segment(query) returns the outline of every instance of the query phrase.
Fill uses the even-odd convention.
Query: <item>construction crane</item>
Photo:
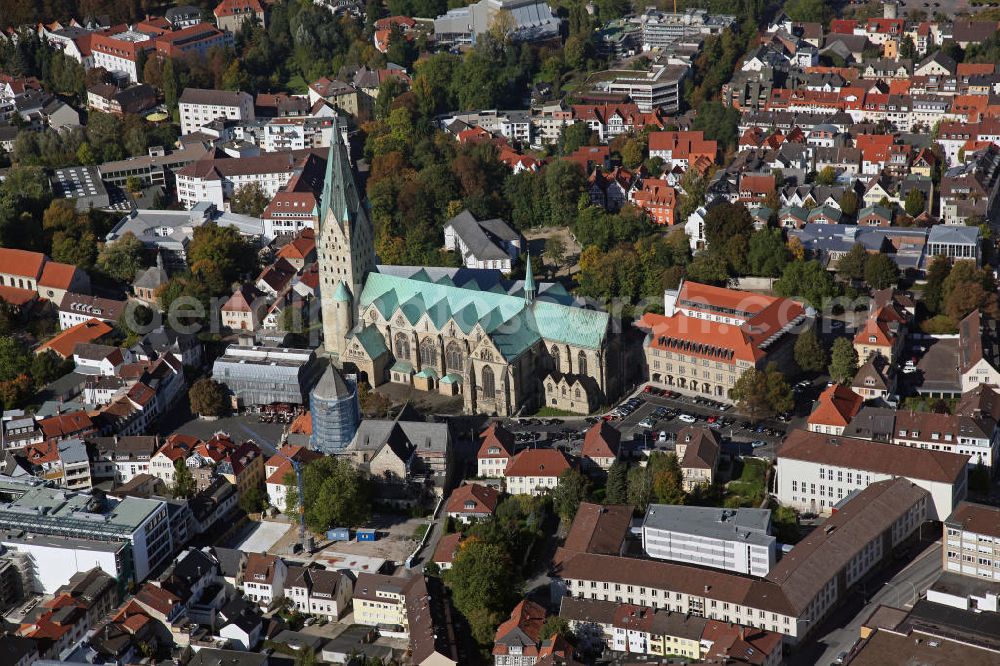
[[[302,470],[302,466],[300,462],[283,453],[279,446],[275,452],[291,464],[295,473],[297,483],[298,497],[297,508],[299,519],[299,527],[298,531],[299,543],[303,553],[308,554],[312,552],[313,548],[313,539],[308,533],[305,523],[304,496],[304,486]]]

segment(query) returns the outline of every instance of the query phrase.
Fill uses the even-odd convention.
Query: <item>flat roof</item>
[[[988,612],[978,613],[932,602],[922,598],[913,608],[906,622],[901,626],[901,630],[913,630],[953,639],[953,640],[981,645],[995,651],[1000,651],[1000,614]],[[939,663],[946,664],[961,663],[965,665],[985,662],[971,662],[956,659]],[[993,654],[991,664],[999,663],[1000,656]]]
[[[976,503],[963,501],[958,505],[950,516],[944,521],[947,526],[954,527],[973,533],[996,538],[1000,538],[1000,508]]]
[[[93,495],[40,486],[32,487],[4,480],[0,482],[0,528],[22,529],[34,533],[45,533],[49,529],[59,532],[73,532],[84,536],[100,532],[111,532],[123,537],[128,537],[154,513],[161,508],[161,501],[127,497],[118,502],[110,497],[99,503]]]
[[[742,508],[736,509],[656,504],[652,504],[648,507],[642,527],[677,532],[728,541],[737,541],[766,547],[775,542],[775,537],[767,533],[771,522],[771,511],[767,509]]]
[[[904,635],[885,630],[878,630],[866,641],[849,662],[854,666],[882,666],[918,664],[922,666],[951,666],[956,663],[965,666],[984,666],[996,664],[1000,656],[994,652],[948,640],[924,635]]]

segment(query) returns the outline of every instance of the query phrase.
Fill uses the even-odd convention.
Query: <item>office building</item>
[[[652,558],[683,562],[762,577],[766,575],[776,561],[777,545],[775,537],[770,534],[771,510],[742,508],[734,509],[653,504],[648,507],[642,526],[642,541],[645,552]]]

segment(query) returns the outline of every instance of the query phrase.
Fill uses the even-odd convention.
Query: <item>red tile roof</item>
[[[808,418],[808,424],[813,425],[824,425],[846,427],[861,408],[864,402],[863,398],[847,387],[839,384],[834,384],[823,391],[818,400],[814,409]]]
[[[617,458],[621,437],[621,433],[607,422],[600,420],[588,429],[584,438],[581,456],[594,459],[601,458]]]
[[[213,12],[216,18],[220,18],[245,14],[250,12],[262,14],[264,10],[258,0],[222,0],[215,8]]]
[[[7,248],[0,248],[0,272],[10,275],[22,276],[26,278],[37,279],[41,273],[45,260],[45,255],[37,252]]]
[[[109,324],[97,319],[91,319],[63,331],[41,345],[36,349],[36,353],[40,353],[46,350],[50,349],[64,358],[71,358],[78,343],[93,343],[114,330]]]
[[[451,564],[458,552],[459,546],[463,535],[459,532],[443,535],[436,546],[432,559],[433,563],[444,564]]]
[[[513,434],[497,422],[493,422],[480,435],[483,441],[477,453],[477,459],[490,458],[509,458],[514,448],[515,442]],[[498,453],[490,453],[490,449],[495,447],[500,449]]]
[[[46,439],[63,438],[73,435],[83,434],[93,430],[94,426],[92,420],[85,411],[75,411],[64,414],[57,415],[40,420],[38,423]]]
[[[553,449],[529,449],[521,452],[510,460],[505,471],[505,477],[529,476],[536,477],[557,477],[563,472],[571,468],[565,456],[561,451]]]
[[[460,486],[453,491],[448,499],[446,513],[480,514],[485,516],[493,514],[499,501],[499,491],[492,487],[480,484],[472,483]],[[475,507],[470,509],[465,505],[471,501]]]

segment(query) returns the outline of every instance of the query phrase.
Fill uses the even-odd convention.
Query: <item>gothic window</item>
[[[496,393],[494,374],[492,368],[488,366],[485,366],[482,371],[482,383],[484,398],[493,399]]]
[[[488,361],[493,361],[493,356],[490,350],[486,349],[482,349],[480,353],[480,359]]]
[[[431,338],[427,338],[420,342],[420,361],[422,366],[437,366],[437,351],[435,341]]]
[[[580,399],[581,397],[581,392],[579,388],[575,389],[575,397],[576,399]]]
[[[410,361],[410,342],[408,336],[403,333],[397,333],[395,340],[395,355],[397,360]]]
[[[464,368],[464,353],[460,344],[456,342],[450,342],[446,348],[446,364],[448,371],[453,371],[462,372]]]
[[[587,361],[585,353],[581,350],[578,355],[577,368],[577,374],[583,375],[587,375]]]
[[[551,348],[550,352],[553,362],[553,366],[556,371],[561,371],[561,365],[560,352],[557,346],[553,345]]]

